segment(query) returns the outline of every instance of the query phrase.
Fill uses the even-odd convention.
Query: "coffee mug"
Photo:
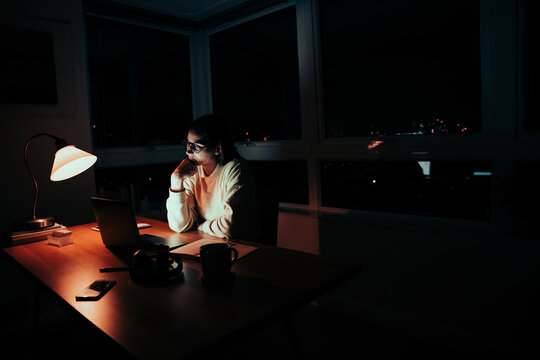
[[[203,273],[204,280],[209,281],[222,281],[231,278],[231,266],[238,260],[238,251],[227,243],[216,243],[200,246],[200,257]]]

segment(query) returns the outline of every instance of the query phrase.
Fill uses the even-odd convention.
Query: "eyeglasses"
[[[186,149],[190,149],[192,152],[197,154],[204,149],[208,147],[208,146],[201,145],[194,143],[190,142],[186,139],[185,138],[182,142],[183,145],[186,146]]]

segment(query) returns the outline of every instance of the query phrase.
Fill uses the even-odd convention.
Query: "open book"
[[[192,242],[170,251],[170,252],[175,254],[179,254],[184,257],[198,259],[200,255],[200,247],[204,245],[216,243],[228,243],[228,240],[219,240],[201,239]],[[258,249],[258,247],[235,243],[230,242],[231,246],[238,251],[238,259],[243,257]]]

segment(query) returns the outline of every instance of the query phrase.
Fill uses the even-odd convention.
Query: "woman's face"
[[[187,138],[188,144],[186,149],[186,153],[190,161],[191,161],[198,165],[205,165],[213,163],[213,164],[217,163],[216,153],[216,149],[212,147],[208,147],[200,142],[201,141],[201,137],[195,133],[189,130]],[[199,148],[201,150],[197,153],[195,148]],[[189,146],[193,143],[194,145]]]

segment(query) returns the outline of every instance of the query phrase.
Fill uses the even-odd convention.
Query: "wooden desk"
[[[176,284],[158,287],[143,287],[132,281],[127,272],[100,273],[99,268],[126,265],[103,245],[99,233],[92,230],[94,223],[72,227],[74,244],[59,248],[48,244],[44,241],[2,249],[18,264],[103,332],[138,358],[180,358],[195,354],[205,348],[244,334],[275,321],[317,298],[359,272],[359,266],[330,260],[320,256],[256,244],[261,248],[239,260],[233,267],[236,277],[229,286],[218,288],[208,288],[201,281],[201,267],[198,261],[184,260],[184,280]],[[74,296],[93,281],[100,278],[117,280],[117,284],[98,302],[76,302]],[[166,237],[171,235],[188,242],[203,238],[213,238],[200,232],[176,234],[170,230],[167,223],[139,217],[138,221],[152,224],[152,228],[144,229],[139,232]]]

